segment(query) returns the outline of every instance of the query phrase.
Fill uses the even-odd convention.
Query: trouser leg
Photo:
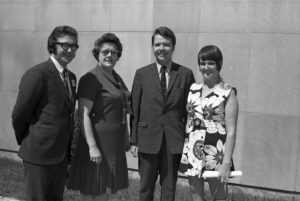
[[[140,201],[153,201],[153,197],[155,188],[155,184],[157,179],[157,173],[158,175],[157,168],[158,156],[157,154],[153,154],[139,153],[139,168],[140,178],[141,176],[140,182],[139,197]]]
[[[159,159],[158,166],[160,176],[161,192],[161,201],[174,201],[175,197],[176,189],[176,185],[179,166],[180,161],[181,157],[181,154],[172,154],[169,150],[167,146],[166,140],[164,138],[162,145],[159,155]]]

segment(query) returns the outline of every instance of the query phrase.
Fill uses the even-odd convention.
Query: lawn
[[[0,158],[0,196],[13,198],[21,200],[25,200],[25,188],[24,183],[22,163],[12,160],[4,158]],[[233,186],[229,186],[229,198],[233,201],[296,201],[300,200],[300,195],[279,194],[247,189]],[[136,172],[129,172],[130,178],[130,185],[128,189],[110,197],[110,201],[118,201],[123,200],[138,201],[138,185],[139,181]],[[190,196],[189,189],[184,179],[180,179],[177,186],[176,201],[187,201],[191,200]],[[65,190],[65,201],[79,201],[80,197],[79,193],[75,191]],[[155,192],[156,201],[159,196],[159,186]]]

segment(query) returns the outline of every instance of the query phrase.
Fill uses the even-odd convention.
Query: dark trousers
[[[24,171],[26,186],[27,201],[62,201],[63,199],[64,185],[65,187],[67,168],[67,159],[60,163],[61,164],[45,166],[37,165],[23,161],[24,167]]]
[[[158,154],[139,153],[139,171],[141,179],[140,182],[139,197],[140,201],[153,201],[153,198],[155,189],[155,185],[158,175],[160,175],[161,195],[161,201],[174,201],[175,197],[176,186],[179,163],[181,158],[181,154],[173,154],[169,152],[165,139],[164,139],[160,150]]]

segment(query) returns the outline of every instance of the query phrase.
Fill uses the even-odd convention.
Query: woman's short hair
[[[122,52],[123,48],[121,43],[119,39],[115,34],[111,33],[106,33],[103,35],[95,41],[93,51],[92,49],[92,53],[96,60],[99,61],[99,55],[101,48],[101,46],[105,43],[111,43],[115,44],[118,52],[117,56],[120,58],[122,56]]]
[[[72,27],[68,26],[57,26],[52,32],[48,38],[47,48],[49,53],[52,54],[52,53],[56,54],[55,42],[56,43],[58,39],[58,38],[62,37],[66,35],[68,35],[72,37],[76,40],[76,45],[78,41],[78,34],[76,30]]]
[[[200,65],[200,60],[204,61],[207,60],[212,60],[216,62],[217,66],[217,70],[220,71],[222,67],[223,62],[223,58],[221,50],[216,46],[214,45],[208,45],[201,48],[198,54],[198,65]]]
[[[166,27],[160,27],[154,30],[156,31],[153,32],[152,39],[152,46],[154,43],[155,34],[156,36],[157,34],[162,36],[165,37],[170,38],[172,42],[173,47],[175,47],[176,43],[176,38],[174,33],[170,28]]]

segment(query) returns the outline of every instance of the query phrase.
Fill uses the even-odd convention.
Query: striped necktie
[[[166,100],[167,90],[166,75],[166,66],[162,66],[160,72],[161,70],[161,78],[160,82],[162,91],[162,94],[164,98],[164,100]]]
[[[72,97],[71,84],[70,86],[69,74],[66,69],[64,69],[62,75],[63,73],[63,79],[65,87],[68,93],[69,97]]]

